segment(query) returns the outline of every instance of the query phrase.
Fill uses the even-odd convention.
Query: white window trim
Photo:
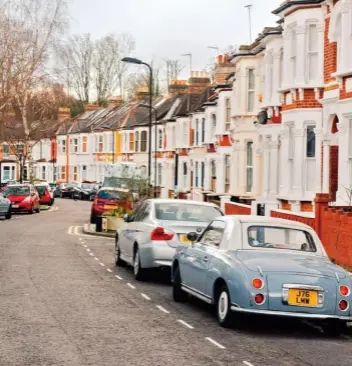
[[[253,113],[255,110],[256,105],[255,100],[256,82],[256,78],[255,71],[256,71],[254,67],[251,67],[247,68],[247,103],[246,107],[247,113]],[[254,89],[250,89],[249,80],[250,80],[249,76],[251,72],[253,72],[254,80]],[[250,96],[253,92],[253,109],[250,110],[249,106]]]

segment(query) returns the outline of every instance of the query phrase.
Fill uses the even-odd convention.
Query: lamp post
[[[155,153],[154,164],[154,198],[158,198],[156,196],[156,192],[155,188],[157,183],[157,136],[157,109],[152,106],[151,108],[149,105],[145,104],[139,104],[136,106],[143,108],[147,108],[153,110],[153,111],[155,115],[155,126],[154,137],[155,141],[154,146]]]
[[[152,145],[151,141],[152,129],[152,108],[153,86],[153,72],[152,68],[149,64],[142,61],[138,59],[129,57],[124,57],[121,61],[128,63],[146,66],[149,70],[149,142],[148,147],[149,145],[148,158],[148,173],[150,185],[151,185],[151,174],[152,154]]]

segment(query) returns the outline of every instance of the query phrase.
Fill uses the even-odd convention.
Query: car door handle
[[[203,261],[206,262],[210,261],[209,260],[209,259],[206,255],[204,258],[203,256]]]

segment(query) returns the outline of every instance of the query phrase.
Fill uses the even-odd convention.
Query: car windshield
[[[111,200],[122,201],[127,199],[126,195],[120,192],[114,191],[101,190],[98,194],[98,199],[107,200]]]
[[[174,203],[160,203],[155,205],[156,219],[162,220],[173,221],[180,221],[203,222],[210,222],[215,218],[222,215],[221,211],[215,207],[203,205],[191,204],[184,204],[180,202],[176,202]]]
[[[46,188],[45,186],[35,186],[36,189],[39,194],[40,198],[41,197],[45,194]]]
[[[94,188],[94,184],[83,183],[81,187],[83,188],[81,189],[93,189]]]
[[[14,186],[12,187],[7,187],[7,188],[4,193],[8,196],[19,196],[28,195],[30,194],[30,190],[29,187],[25,186]]]
[[[282,227],[264,226],[252,226],[248,228],[248,242],[251,247],[258,248],[282,249],[299,251],[312,252],[316,252],[316,247],[312,236],[307,232],[303,230]]]

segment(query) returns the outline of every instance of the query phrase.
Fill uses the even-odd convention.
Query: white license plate
[[[12,208],[19,208],[19,205],[12,205]]]

